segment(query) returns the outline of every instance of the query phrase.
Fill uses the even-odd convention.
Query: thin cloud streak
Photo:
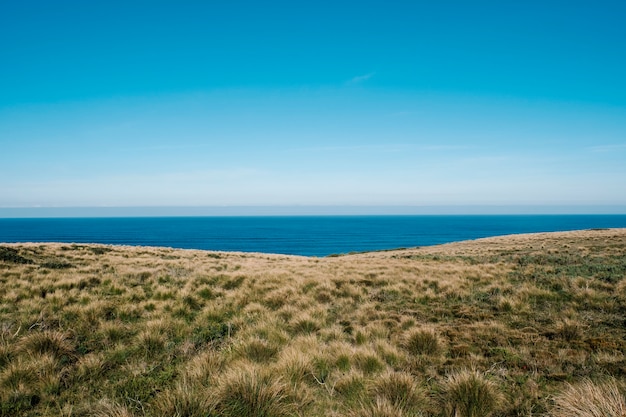
[[[595,146],[588,148],[593,152],[606,152],[621,151],[626,150],[626,144],[615,144],[613,145],[601,145]]]
[[[424,145],[402,144],[389,144],[385,145],[357,145],[335,146],[325,146],[315,147],[297,148],[287,149],[291,152],[325,152],[348,151],[361,152],[365,151],[388,152],[424,151],[454,151],[471,149],[475,147],[464,145]]]
[[[358,84],[362,83],[372,78],[375,75],[375,71],[370,73],[354,77],[347,82],[347,84],[351,85]]]

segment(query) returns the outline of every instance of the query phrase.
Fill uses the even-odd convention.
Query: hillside
[[[293,416],[490,416],[586,416],[583,410],[605,406],[607,416],[623,412],[626,366],[626,228],[499,237],[430,247],[319,258],[260,254],[213,252],[161,248],[55,244],[0,244],[0,416]]]

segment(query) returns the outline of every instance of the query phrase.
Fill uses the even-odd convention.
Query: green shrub
[[[65,269],[72,268],[75,266],[67,262],[54,260],[50,261],[44,262],[40,264],[41,269],[42,268],[51,269]]]
[[[0,261],[9,262],[19,264],[32,264],[33,262],[32,260],[25,258],[19,254],[19,251],[13,248],[8,247],[0,246]]]

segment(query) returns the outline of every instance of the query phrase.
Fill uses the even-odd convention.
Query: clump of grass
[[[209,402],[207,392],[199,385],[193,384],[188,381],[183,380],[176,385],[173,389],[169,389],[161,393],[156,399],[151,409],[153,415],[158,416],[197,417],[206,417],[212,415],[212,407]]]
[[[102,353],[90,353],[80,358],[76,365],[75,375],[74,376],[78,382],[84,382],[92,380],[96,380],[104,375],[108,369],[108,365]]]
[[[198,326],[193,329],[192,338],[193,343],[198,347],[211,343],[215,344],[224,341],[227,337],[231,335],[233,331],[232,326],[226,323],[220,323],[212,321],[202,322]]]
[[[107,253],[112,251],[112,249],[107,247],[103,247],[99,246],[100,247],[90,247],[89,249],[93,254],[98,255],[103,255]]]
[[[51,353],[29,355],[27,359],[19,358],[7,366],[0,374],[0,416],[11,416],[24,415],[26,411],[34,407],[47,397],[53,397],[59,393],[60,385],[58,369],[58,361]]]
[[[311,378],[312,366],[311,359],[306,353],[294,348],[289,348],[282,351],[278,363],[278,370],[281,375],[285,375],[292,384],[296,385],[304,382]]]
[[[74,347],[67,335],[59,331],[52,331],[47,330],[39,332],[34,332],[24,336],[20,342],[20,348],[34,354],[44,354],[48,353],[53,355],[58,359],[63,359],[68,360],[75,357]]]
[[[130,337],[130,332],[127,326],[121,323],[117,322],[105,322],[100,329],[99,335],[101,335],[101,342],[106,346],[112,346]]]
[[[365,379],[362,373],[355,372],[350,372],[341,376],[334,382],[334,390],[342,396],[348,403],[355,403],[362,399],[365,393]]]
[[[494,414],[498,410],[502,396],[496,384],[477,371],[473,370],[460,370],[449,375],[443,386],[443,391],[442,404],[447,411],[447,415],[451,417],[488,417]]]
[[[375,349],[379,357],[389,366],[394,369],[398,369],[403,368],[406,364],[407,355],[403,349],[397,346],[389,341],[384,340],[376,343]]]
[[[107,398],[103,398],[97,402],[77,412],[78,416],[93,417],[134,417],[131,411],[126,408],[125,406],[118,403]]]
[[[395,407],[404,411],[417,410],[424,407],[427,403],[427,398],[425,393],[416,383],[413,377],[409,374],[405,372],[399,372],[391,371],[383,374],[378,377],[373,381],[369,390],[372,396],[376,398],[383,398]]]
[[[26,387],[32,386],[37,381],[37,373],[32,364],[20,359],[12,362],[0,373],[0,387],[4,387],[0,392],[4,391],[5,393],[9,393],[11,391],[17,391]]]
[[[366,375],[376,374],[380,372],[385,368],[385,364],[379,359],[377,355],[366,352],[362,352],[364,353],[359,353],[354,357],[356,366]]]
[[[190,309],[193,310],[198,310],[202,308],[202,304],[197,298],[192,295],[189,294],[184,296],[182,300],[184,305]]]
[[[351,366],[351,360],[350,356],[346,353],[340,353],[336,358],[335,362],[335,366],[340,370],[342,371],[346,371],[350,370]]]
[[[322,356],[315,356],[312,361],[312,368],[311,374],[315,382],[319,385],[327,387],[327,383],[332,371],[332,365],[330,361],[326,357]]]
[[[47,396],[57,396],[62,388],[61,383],[61,378],[63,378],[63,372],[60,372],[62,364],[51,354],[44,354],[46,355],[37,356],[30,358],[32,362],[32,367],[36,369],[38,380],[36,390],[42,397]]]
[[[3,368],[13,360],[14,354],[13,350],[11,349],[9,345],[1,344],[0,345],[0,370]]]
[[[362,345],[366,343],[367,341],[367,337],[366,335],[363,331],[359,330],[358,329],[354,337],[354,343],[357,345]]]
[[[554,398],[554,406],[549,415],[555,417],[622,417],[626,416],[626,398],[623,391],[623,386],[621,389],[616,380],[612,379],[597,383],[587,379],[573,385],[569,383],[563,391]]]
[[[414,355],[434,355],[439,353],[442,345],[440,339],[434,331],[427,329],[420,329],[409,332],[406,337],[404,344],[405,349],[410,353]]]
[[[191,358],[187,363],[185,369],[185,377],[190,381],[205,386],[209,386],[215,375],[222,371],[225,363],[225,358],[218,352],[211,350],[206,350]]]
[[[406,415],[402,410],[383,398],[378,397],[373,403],[367,404],[362,404],[360,408],[355,410],[351,410],[348,414],[349,417],[403,417]]]
[[[41,268],[52,269],[65,269],[72,268],[75,266],[74,265],[68,262],[61,261],[57,260],[51,260],[41,263],[40,266]]]
[[[257,337],[253,337],[248,340],[243,342],[238,346],[235,349],[241,356],[258,363],[273,361],[277,356],[279,349],[277,345],[267,340]]]
[[[22,391],[13,391],[8,396],[8,400],[6,401],[0,402],[0,416],[5,417],[10,417],[26,415],[36,406],[40,403],[41,399],[39,395]]]
[[[137,338],[138,347],[139,347],[146,357],[157,357],[165,352],[165,338],[160,334],[148,330],[140,333]]]
[[[293,323],[291,327],[293,332],[297,334],[306,334],[313,333],[319,330],[320,326],[316,320],[311,317],[305,316],[302,317],[298,317]]]
[[[573,320],[567,319],[561,322],[557,328],[557,334],[566,341],[570,342],[578,340],[582,337],[583,331],[582,327],[580,323]]]
[[[293,298],[293,290],[289,289],[283,289],[271,292],[263,299],[263,304],[267,306],[270,310],[277,310],[287,304],[289,300]]]
[[[237,276],[225,282],[222,286],[223,289],[228,290],[233,290],[239,288],[242,284],[244,282],[245,278],[244,276]]]
[[[213,399],[213,405],[218,415],[226,417],[238,417],[242,416],[257,417],[281,417],[294,415],[299,408],[294,394],[288,385],[278,378],[273,377],[268,373],[251,366],[232,369],[222,377]]]
[[[331,290],[327,288],[321,288],[316,292],[315,296],[315,300],[321,304],[325,304],[331,302],[333,298],[332,295]]]
[[[207,300],[211,300],[217,298],[219,294],[215,290],[208,286],[203,286],[197,293],[200,298],[206,301]]]

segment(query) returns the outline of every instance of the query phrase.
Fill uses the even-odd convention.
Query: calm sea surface
[[[331,254],[432,245],[456,241],[510,234],[600,228],[626,227],[626,215],[499,215],[471,216],[451,215],[441,216],[423,215],[419,216],[296,216],[274,217],[169,217],[8,219],[0,219],[0,242],[48,242],[93,243],[172,247],[176,248],[292,254],[312,256],[323,256]]]

